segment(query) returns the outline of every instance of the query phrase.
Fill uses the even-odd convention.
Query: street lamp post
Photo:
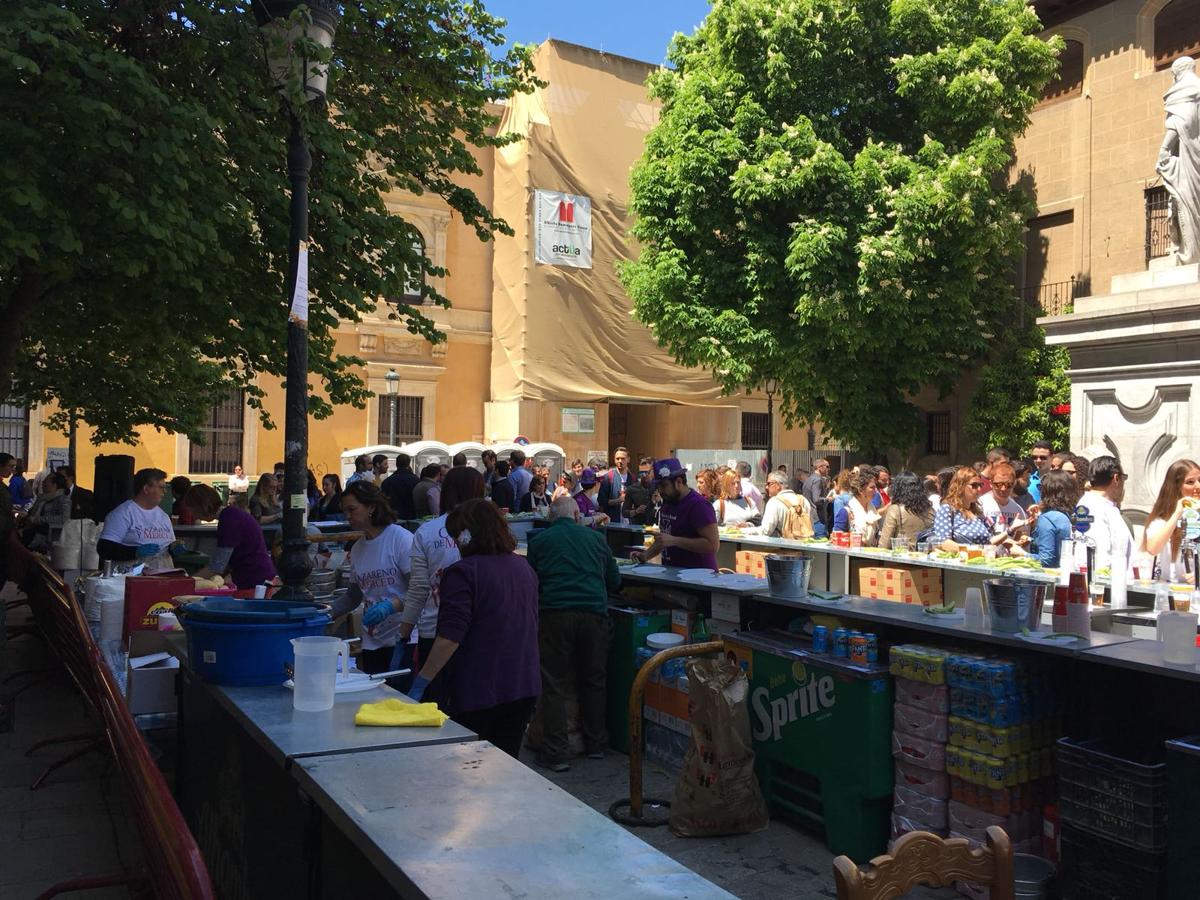
[[[775,378],[767,378],[764,383],[764,388],[767,398],[768,413],[767,434],[767,446],[766,457],[768,474],[774,471],[772,456],[773,436],[773,399],[779,388],[779,381]]]
[[[390,369],[385,376],[386,389],[390,402],[389,437],[389,445],[395,446],[396,438],[396,422],[398,407],[398,389],[400,378],[394,369]]]
[[[307,387],[308,365],[307,290],[308,186],[311,159],[299,112],[292,107],[287,150],[288,172],[291,186],[290,213],[289,262],[285,296],[288,308],[284,455],[285,467],[282,530],[283,550],[278,569],[285,586],[277,596],[281,599],[309,599],[305,582],[310,571],[304,521],[307,508]],[[286,90],[299,79],[307,102],[319,105],[324,103],[329,68],[310,59],[303,44],[295,49],[295,40],[304,38],[325,48],[331,48],[338,19],[336,0],[253,0],[255,18],[269,42],[269,67],[278,88]],[[309,23],[294,25],[289,17],[300,7],[307,6]]]

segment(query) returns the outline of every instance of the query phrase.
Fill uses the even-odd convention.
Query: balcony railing
[[[1170,246],[1168,223],[1168,193],[1165,186],[1159,185],[1144,190],[1145,214],[1145,255],[1147,264],[1153,259],[1168,255]]]
[[[1023,289],[1019,292],[1023,301],[1021,306],[1023,318],[1025,307],[1034,307],[1039,311],[1036,315],[1056,316],[1065,314],[1073,304],[1079,281],[1074,276],[1067,281],[1040,284]]]

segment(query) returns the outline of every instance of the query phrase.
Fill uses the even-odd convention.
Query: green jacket
[[[608,591],[620,588],[620,576],[612,553],[603,535],[568,518],[555,520],[549,527],[533,532],[528,541],[527,560],[537,574],[539,581],[539,607],[544,610],[583,610],[603,614],[607,611]]]

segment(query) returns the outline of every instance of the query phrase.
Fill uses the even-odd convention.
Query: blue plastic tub
[[[200,679],[210,683],[235,686],[281,685],[288,677],[284,667],[293,662],[294,654],[290,640],[298,637],[324,634],[331,621],[329,614],[321,613],[295,621],[267,624],[214,622],[185,617],[182,621],[187,636],[190,666]]]

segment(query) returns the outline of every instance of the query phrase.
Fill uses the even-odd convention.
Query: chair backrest
[[[93,709],[97,709],[97,689],[92,661],[97,652],[89,627],[72,590],[44,557],[35,555],[30,563],[31,572],[26,588],[35,620],[45,635],[52,650],[61,661],[85,700]]]
[[[95,659],[100,705],[107,737],[124,783],[143,845],[145,862],[156,897],[168,900],[213,900],[215,893],[199,848],[130,714],[112,675],[97,654]]]
[[[962,838],[944,839],[927,832],[911,832],[896,840],[892,854],[877,857],[862,869],[844,855],[836,858],[833,863],[838,900],[889,900],[900,897],[915,885],[948,886],[955,881],[972,882],[989,886],[991,900],[1015,900],[1013,849],[1008,834],[998,826],[987,828],[987,845],[973,849],[969,841]]]

